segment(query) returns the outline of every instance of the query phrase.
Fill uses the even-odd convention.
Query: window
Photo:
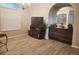
[[[19,8],[19,4],[17,3],[0,3],[0,7],[11,8]]]
[[[2,31],[15,30],[20,30],[21,28],[21,11],[18,9],[19,10],[7,9],[8,8],[18,8],[18,6],[16,3],[0,3],[0,7],[5,7],[5,8],[1,8],[0,11],[0,26],[1,24],[0,29]]]

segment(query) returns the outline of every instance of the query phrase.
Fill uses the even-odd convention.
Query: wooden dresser
[[[68,29],[56,28],[56,27],[55,23],[53,26],[52,24],[49,28],[49,38],[57,40],[63,42],[70,44],[72,44],[72,40],[73,28],[71,24],[68,25]]]

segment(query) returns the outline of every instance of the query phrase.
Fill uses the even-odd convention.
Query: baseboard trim
[[[8,37],[9,39],[22,36],[27,35],[28,34],[21,34],[17,35]]]
[[[78,49],[79,49],[79,47],[74,45],[71,46]]]

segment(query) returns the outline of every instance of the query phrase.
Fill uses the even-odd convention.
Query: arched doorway
[[[68,7],[73,8],[73,6],[71,4],[67,3],[56,3],[54,6],[53,5],[49,11],[48,18],[48,27],[46,31],[46,35],[45,38],[48,39],[49,39],[49,34],[48,36],[49,30],[49,26],[52,24],[56,24],[57,23],[56,19],[57,21],[56,17],[57,13],[61,8]],[[70,11],[70,13],[71,13],[71,12]]]

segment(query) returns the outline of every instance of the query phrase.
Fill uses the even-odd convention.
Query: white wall
[[[30,10],[30,14],[31,18],[33,16],[43,16],[46,23],[48,18],[47,12],[48,14],[47,10],[48,12],[48,6],[51,4],[45,3],[47,4],[43,3],[37,3],[33,4],[33,2],[30,7],[31,9]]]

